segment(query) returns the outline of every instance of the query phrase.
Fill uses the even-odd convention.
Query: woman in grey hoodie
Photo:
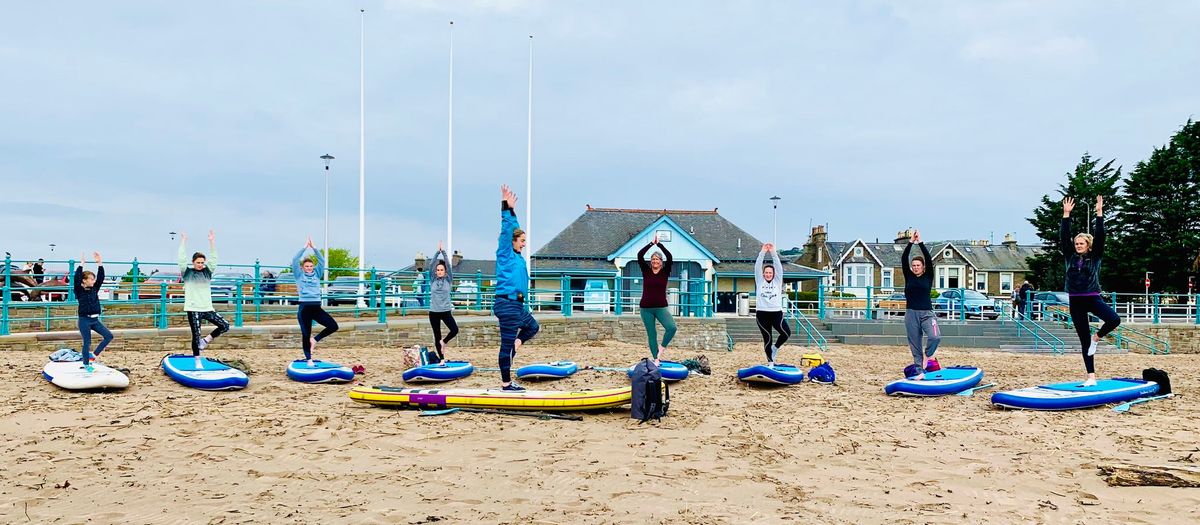
[[[325,262],[320,251],[315,248],[310,237],[305,246],[294,256],[291,266],[296,283],[299,303],[297,317],[301,330],[302,349],[309,366],[313,365],[312,352],[318,342],[335,333],[340,327],[330,314],[323,310],[321,303],[321,280]],[[313,322],[322,325],[323,330],[315,336],[311,335]],[[313,258],[304,257],[310,248],[313,252]]]
[[[783,345],[790,336],[790,329],[784,319],[783,304],[784,291],[783,284],[783,267],[773,244],[769,243],[763,245],[755,264],[756,298],[756,321],[764,342],[764,349],[769,364],[773,364],[778,348]],[[773,260],[773,265],[763,268],[764,257],[769,251]],[[778,338],[772,343],[772,330],[779,332]]]
[[[451,299],[452,285],[452,276],[451,263],[448,258],[441,240],[438,247],[432,263],[429,267],[428,279],[430,290],[430,304],[428,316],[435,337],[434,346],[440,361],[445,362],[445,350],[450,342],[458,333],[458,328],[453,316],[453,304]],[[445,324],[448,331],[445,338],[442,337],[441,324]]]

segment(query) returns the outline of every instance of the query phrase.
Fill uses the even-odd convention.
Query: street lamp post
[[[777,213],[778,203],[782,198],[776,195],[768,199],[771,200],[773,205],[773,233],[772,244],[777,244]]]
[[[325,264],[323,264],[323,273],[322,280],[324,284],[323,287],[327,285],[328,280],[329,252],[328,242],[329,224],[329,178],[330,162],[336,158],[328,154],[325,154],[320,157],[325,163],[325,209],[324,246],[324,254]],[[323,302],[325,294],[322,294]]]
[[[53,252],[55,247],[58,245],[55,245],[57,244],[51,243],[48,245],[51,252]]]
[[[174,241],[175,239],[175,235],[177,235],[177,232],[173,231],[172,231],[168,233],[171,237],[171,240]]]

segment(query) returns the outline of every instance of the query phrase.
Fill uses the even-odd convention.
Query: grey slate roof
[[[1010,248],[1001,244],[988,246],[970,245],[968,241],[939,241],[927,243],[927,248],[932,255],[936,255],[949,244],[953,244],[957,255],[966,259],[971,265],[980,270],[1025,271],[1029,269],[1025,258],[1042,253],[1043,247],[1036,245],[1020,245]],[[901,257],[905,245],[890,243],[864,243],[886,267],[902,267]],[[834,244],[840,250],[834,260],[840,259],[841,252],[850,248],[851,242],[829,242],[830,253],[833,254]],[[851,257],[844,262],[869,262],[865,253],[862,261]],[[910,257],[920,254],[919,249],[914,247]]]
[[[798,278],[819,277],[826,276],[825,272],[802,265],[789,262],[784,262],[784,276]],[[716,266],[716,273],[721,275],[740,274],[753,275],[754,269],[754,262],[738,262],[724,263]]]
[[[763,243],[720,215],[716,211],[638,210],[589,208],[534,255],[541,257],[591,257],[606,258],[664,214],[722,261],[754,260]],[[737,250],[740,239],[741,251]]]
[[[494,275],[495,269],[495,260],[488,260],[463,259],[451,270],[456,277],[461,276],[472,275],[478,272],[484,275]],[[417,272],[415,263],[400,270],[400,272]]]

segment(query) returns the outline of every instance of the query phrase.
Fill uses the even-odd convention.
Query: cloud
[[[987,36],[973,39],[965,45],[961,51],[962,56],[971,60],[1007,62],[1033,62],[1053,65],[1076,64],[1087,64],[1093,62],[1095,58],[1094,50],[1086,38],[1071,36],[1057,36],[1042,38],[1023,36],[1019,37],[1007,36]]]

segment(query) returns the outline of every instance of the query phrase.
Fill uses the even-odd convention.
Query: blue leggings
[[[97,347],[94,354],[98,357],[100,354],[113,339],[113,335],[110,330],[105,327],[98,317],[89,317],[83,316],[78,318],[78,328],[82,337],[82,346],[83,364],[86,365],[91,361],[91,332],[94,331],[101,335],[103,339]]]
[[[539,330],[540,326],[522,302],[502,297],[496,297],[492,311],[499,321],[501,340],[498,360],[501,371],[502,382],[507,383],[511,381],[510,371],[515,353],[515,340],[519,339],[524,343],[532,339]]]

